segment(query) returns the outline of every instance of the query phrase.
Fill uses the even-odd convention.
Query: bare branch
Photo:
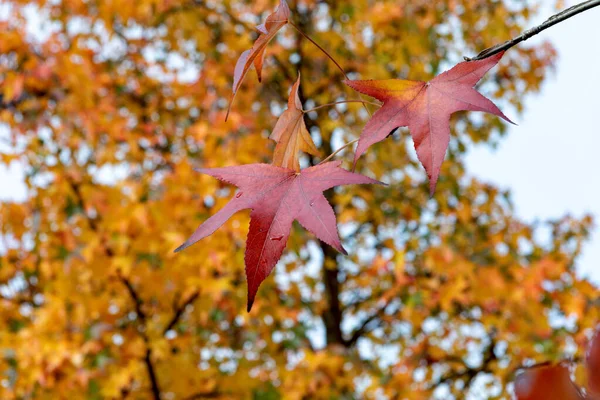
[[[172,318],[163,331],[163,335],[167,333],[170,330],[178,323],[186,308],[190,305],[199,297],[200,293],[199,291],[195,291],[183,304],[176,308],[175,313]]]
[[[352,335],[349,339],[345,341],[346,346],[349,347],[353,346],[361,337],[370,332],[374,329],[381,324],[380,317],[385,313],[387,309],[391,304],[395,298],[392,297],[365,319],[363,321],[359,327],[354,331]],[[376,322],[374,327],[372,322]]]
[[[474,379],[481,373],[490,373],[492,370],[490,365],[498,360],[494,351],[496,345],[495,332],[490,333],[490,342],[485,349],[482,362],[479,367],[469,367],[461,358],[449,357],[444,361],[460,362],[464,368],[460,371],[454,371],[442,377],[433,384],[429,386],[429,390],[433,389],[442,384],[454,382],[459,379],[465,379],[464,385],[465,391],[469,388]]]
[[[161,400],[160,390],[154,366],[152,360],[152,350],[150,344],[150,340],[146,332],[146,326],[147,316],[143,310],[143,302],[130,281],[125,277],[118,275],[120,280],[125,286],[135,306],[135,311],[138,316],[141,327],[139,331],[144,341],[146,349],[144,360],[151,385],[151,391],[154,400]]]
[[[566,9],[557,14],[553,15],[540,25],[530,29],[518,36],[512,39],[486,49],[481,52],[476,56],[472,58],[464,57],[465,61],[472,61],[481,60],[487,58],[503,51],[507,50],[521,42],[526,40],[559,23],[580,13],[600,5],[600,0],[589,0]]]
[[[145,324],[146,320],[146,315],[142,308],[143,303],[141,299],[132,284],[127,278],[122,276],[119,273],[118,276],[121,281],[126,287],[130,296],[134,303],[135,307],[135,311],[141,321]]]
[[[151,357],[151,349],[147,342],[146,352],[144,360],[149,378],[151,383],[151,389],[154,400],[160,400],[161,396],[160,393],[160,389],[158,385],[158,382],[154,368]]]

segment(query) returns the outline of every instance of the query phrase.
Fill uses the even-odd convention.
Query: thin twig
[[[347,79],[349,79],[345,71],[337,61],[322,47],[317,43],[309,36],[305,33],[296,25],[291,21],[287,22],[295,29],[305,38],[308,40],[326,55],[336,66],[344,76]]]
[[[305,110],[302,112],[307,113],[312,112],[322,108],[334,106],[340,104],[351,103],[355,103],[370,104],[379,107],[381,107],[381,105],[377,103],[373,102],[366,101],[360,100],[347,100],[345,101],[340,101],[321,105],[308,110]]]
[[[318,165],[325,163],[341,151],[347,147],[352,145],[357,142],[358,142],[359,139],[355,139],[345,144],[341,147],[339,148],[331,154],[326,158],[319,163]]]
[[[464,57],[465,61],[473,61],[485,59],[496,54],[509,49],[517,44],[530,38],[536,35],[544,30],[578,14],[597,6],[600,6],[600,0],[589,0],[566,9],[552,16],[540,25],[530,29],[518,36],[512,39],[486,49],[481,52],[476,56],[472,58]]]
[[[344,76],[346,80],[350,80],[344,69],[341,66],[333,57],[333,56],[317,43],[309,36],[305,33],[296,25],[291,21],[287,22],[304,37],[308,40],[314,45],[330,59],[336,66],[341,72]],[[372,114],[368,107],[364,103],[363,106],[370,116],[372,116]]]

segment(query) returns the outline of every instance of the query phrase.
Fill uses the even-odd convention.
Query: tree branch
[[[374,321],[381,317],[386,311],[394,299],[395,298],[391,298],[378,308],[362,322],[360,326],[354,331],[352,335],[349,339],[345,341],[346,346],[349,347],[353,346],[360,338],[369,332],[373,330],[370,325]],[[381,321],[377,321],[379,326],[380,322]]]
[[[474,379],[481,373],[487,373],[491,371],[491,364],[497,360],[494,350],[496,343],[495,334],[493,331],[490,335],[490,343],[486,347],[481,365],[478,367],[468,367],[460,357],[453,361],[459,361],[463,364],[464,368],[462,371],[454,371],[442,377],[433,384],[429,386],[429,390],[433,389],[442,384],[452,382],[456,380],[465,378],[464,387],[465,393],[469,388]]]
[[[337,255],[336,250],[321,242],[321,248],[323,252],[323,280],[325,284],[325,289],[328,306],[324,311],[322,317],[326,330],[327,345],[336,344],[340,344],[346,346],[341,327],[343,316],[342,306],[339,298],[341,286],[339,280],[339,269],[336,261]],[[327,267],[331,259],[336,266]],[[331,194],[327,193],[325,196],[330,200]]]
[[[119,279],[125,286],[134,304],[136,313],[139,319],[142,329],[139,331],[144,341],[146,349],[144,360],[151,386],[152,396],[154,400],[161,400],[161,392],[152,359],[152,350],[150,344],[150,340],[146,332],[146,326],[147,316],[143,310],[143,302],[130,281],[125,277],[119,274],[118,275]]]
[[[195,291],[186,301],[176,308],[175,313],[172,318],[163,331],[163,336],[170,330],[178,323],[186,308],[190,305],[199,297],[200,293],[199,291]]]
[[[147,371],[151,384],[152,395],[154,400],[161,400],[160,390],[151,357],[151,348],[147,342],[146,353],[144,359]]]
[[[119,274],[117,275],[121,281],[127,289],[130,296],[134,303],[135,307],[135,311],[139,318],[142,323],[146,324],[146,315],[142,308],[143,303],[141,299],[135,290],[135,289],[131,283],[128,279]]]
[[[530,29],[518,36],[512,39],[486,49],[481,52],[476,56],[472,58],[464,57],[465,61],[472,61],[481,60],[487,58],[503,51],[507,50],[521,42],[526,40],[551,27],[559,23],[580,13],[600,5],[600,0],[589,0],[564,10],[559,13],[552,16],[540,25]]]

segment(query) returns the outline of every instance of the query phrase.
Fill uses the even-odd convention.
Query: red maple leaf
[[[227,120],[234,98],[244,78],[252,65],[254,65],[257,72],[259,83],[262,79],[262,70],[265,54],[265,50],[267,45],[273,38],[281,28],[287,24],[290,16],[290,10],[286,0],[280,0],[280,4],[274,12],[268,16],[264,24],[257,26],[257,29],[260,33],[252,48],[243,52],[240,56],[236,64],[234,71],[233,92],[226,116]]]
[[[460,63],[428,82],[392,79],[388,80],[346,80],[345,83],[357,91],[383,101],[383,105],[366,125],[360,137],[355,155],[355,163],[368,147],[385,139],[394,129],[408,125],[418,157],[425,168],[430,181],[430,191],[433,195],[450,137],[449,119],[451,114],[461,110],[482,111],[494,114],[512,123],[493,103],[473,88],[486,72],[498,63],[504,53],[499,53],[486,59]]]
[[[256,164],[210,169],[200,169],[200,172],[210,175],[220,180],[237,186],[240,190],[228,204],[198,227],[192,235],[176,252],[180,251],[213,233],[235,213],[244,209],[252,209],[245,256],[246,274],[248,285],[248,311],[250,311],[259,286],[270,273],[281,256],[287,242],[293,221],[296,220],[320,239],[342,253],[346,253],[340,241],[334,212],[322,192],[338,185],[353,184],[381,184],[378,181],[340,168],[341,161],[335,161],[304,169],[299,173],[293,170],[266,164]]]

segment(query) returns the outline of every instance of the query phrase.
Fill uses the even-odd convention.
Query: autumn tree
[[[289,24],[275,18],[260,26],[277,6],[275,1],[148,0],[130,1],[5,0],[0,7],[0,76],[1,162],[25,169],[26,201],[0,203],[1,381],[2,399],[239,399],[463,398],[467,394],[488,398],[509,398],[516,372],[526,365],[570,359],[579,385],[584,386],[584,351],[599,317],[600,290],[575,274],[575,263],[592,223],[591,218],[559,217],[544,224],[552,234],[548,243],[536,238],[538,226],[516,218],[509,192],[473,178],[465,169],[463,154],[476,143],[496,143],[506,134],[507,124],[493,114],[453,113],[448,148],[434,195],[405,127],[373,146],[357,161],[355,173],[388,184],[340,186],[324,192],[324,200],[334,206],[344,254],[293,223],[283,258],[257,293],[251,313],[246,312],[245,252],[250,212],[236,213],[209,237],[180,253],[173,252],[203,223],[239,196],[234,187],[197,171],[220,171],[237,165],[271,163],[304,171],[323,162],[337,149],[356,139],[378,107],[346,85],[343,80],[402,78],[426,82],[471,55],[514,36],[528,28],[539,3],[479,0],[415,1],[290,1]],[[518,120],[528,95],[539,90],[557,57],[550,43],[534,46],[524,44],[511,48],[476,88]],[[334,168],[351,170],[355,158],[349,146],[332,157]],[[235,65],[242,54],[247,77],[234,81]],[[253,56],[244,52],[268,38],[270,43]],[[294,136],[276,126],[297,120]]]

